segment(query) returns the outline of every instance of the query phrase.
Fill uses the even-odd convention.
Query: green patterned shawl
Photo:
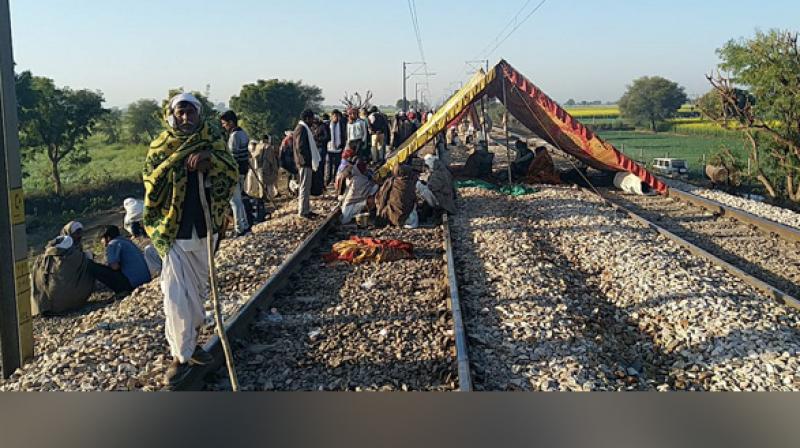
[[[203,123],[198,130],[190,134],[177,131],[167,124],[166,118],[170,112],[167,105],[164,117],[165,130],[151,143],[146,159],[143,174],[145,192],[143,224],[161,257],[167,254],[178,233],[187,185],[187,172],[185,161],[190,154],[209,149],[212,154],[212,167],[205,176],[211,185],[211,209],[213,230],[217,232],[222,226],[235,185],[238,180],[237,166],[232,156],[226,149],[221,136],[212,131],[207,123]]]

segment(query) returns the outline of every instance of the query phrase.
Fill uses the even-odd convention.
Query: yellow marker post
[[[2,375],[8,377],[27,360],[33,357],[30,272],[28,267],[25,222],[24,197],[22,189],[17,116],[11,40],[10,17],[8,0],[0,0],[0,254],[3,258],[0,262],[0,346],[2,357]]]

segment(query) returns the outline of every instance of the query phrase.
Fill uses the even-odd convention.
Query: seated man
[[[418,176],[409,165],[395,165],[392,170],[392,174],[382,184],[376,196],[377,216],[395,226],[403,226],[407,228],[416,228],[418,224],[418,217],[416,207],[416,185]]]
[[[129,197],[124,200],[123,207],[126,213],[123,222],[123,226],[133,237],[140,237],[145,233],[142,224],[142,219],[144,208],[144,202],[141,200]]]
[[[70,236],[73,246],[77,247],[79,251],[84,252],[89,259],[93,259],[94,255],[88,250],[84,250],[82,243],[82,239],[84,227],[81,222],[75,221],[69,221],[62,229],[60,235],[63,236]]]
[[[525,178],[525,182],[531,184],[558,184],[562,183],[560,175],[556,169],[553,161],[545,146],[540,146],[535,149],[533,160],[529,163]]]
[[[430,155],[425,155],[424,161],[428,171],[427,181],[421,180],[417,182],[417,192],[425,201],[425,205],[432,210],[434,216],[439,217],[443,211],[450,214],[456,213],[455,196],[455,188],[452,176],[449,171],[436,156]]]
[[[520,140],[516,140],[514,148],[516,153],[514,161],[511,164],[511,169],[512,181],[518,181],[527,175],[529,166],[534,158],[534,152],[530,150],[526,142]]]
[[[342,213],[341,220],[342,224],[349,224],[356,215],[368,209],[374,208],[374,197],[378,190],[378,186],[367,177],[366,173],[367,167],[366,162],[356,160],[355,163],[348,165],[341,174],[347,181],[347,188],[342,201]]]
[[[467,159],[463,168],[459,174],[461,177],[469,179],[482,179],[487,180],[492,178],[492,167],[494,159],[494,154],[489,151],[485,141],[481,141]]]
[[[90,262],[89,269],[96,278],[115,292],[118,298],[126,296],[134,289],[151,280],[150,271],[143,255],[139,248],[129,240],[121,236],[118,227],[112,225],[106,227],[101,237],[106,249],[106,260],[109,265],[102,265],[95,262]]]
[[[343,151],[340,162],[338,166],[334,182],[334,191],[339,201],[342,200],[347,190],[348,178],[344,174],[348,167],[352,165],[351,160],[355,159],[355,154],[357,143],[353,142],[349,142],[347,148]]]
[[[91,262],[74,242],[70,236],[60,236],[48,243],[43,252],[35,261],[32,270],[33,289],[32,296],[32,315],[67,312],[84,306],[94,290],[95,278],[89,271],[89,266]]]
[[[145,230],[142,223],[144,207],[144,201],[133,198],[126,198],[123,203],[126,214],[124,220],[124,228],[132,235],[135,240],[138,240],[140,245],[144,245],[143,253],[152,279],[159,276],[162,268],[162,261]]]

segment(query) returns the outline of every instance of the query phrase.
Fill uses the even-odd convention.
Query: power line
[[[422,36],[416,7],[415,0],[407,0],[408,5],[413,27],[417,42],[418,47],[422,61],[422,65],[427,86],[429,90],[429,77],[430,75],[428,71],[427,61],[425,56]]]
[[[524,17],[521,21],[517,23],[506,36],[496,44],[490,51],[485,54],[486,57],[488,57],[498,48],[521,26],[535,13],[545,4],[547,0],[541,0],[539,4]],[[513,22],[515,21],[519,14],[511,21]]]
[[[501,30],[493,40],[483,48],[479,54],[479,56],[484,54],[494,44],[500,40],[502,36],[508,29],[510,27],[515,24],[517,20],[522,13],[528,6],[532,0],[527,0],[521,8],[517,12],[512,18]]]

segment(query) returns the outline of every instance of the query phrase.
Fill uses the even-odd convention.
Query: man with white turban
[[[228,204],[239,181],[237,162],[226,148],[221,136],[205,122],[201,103],[193,95],[184,93],[171,98],[164,110],[165,129],[151,144],[146,158],[143,176],[145,187],[144,227],[163,260],[160,284],[164,297],[165,331],[173,361],[166,373],[167,386],[172,388],[186,378],[192,364],[208,364],[213,358],[197,344],[198,333],[205,316],[203,303],[208,285],[208,248],[206,218],[200,195],[201,186],[207,201],[214,239],[227,214]],[[199,184],[201,171],[204,176],[204,185]]]

